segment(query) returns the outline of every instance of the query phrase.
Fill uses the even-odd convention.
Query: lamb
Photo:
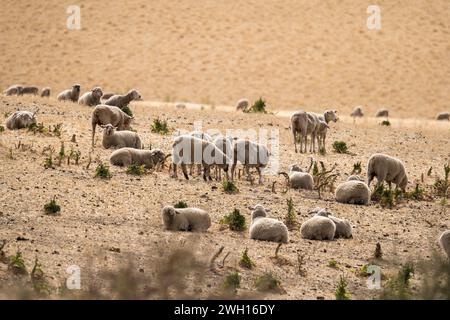
[[[162,210],[161,214],[163,223],[166,230],[177,231],[182,231],[205,232],[211,225],[211,219],[208,213],[202,209],[196,208],[175,208],[172,206],[165,206]]]
[[[343,219],[341,219],[331,215],[326,209],[320,208],[316,208],[309,212],[314,214],[314,216],[321,216],[330,218],[334,223],[336,226],[335,235],[334,233],[334,238],[352,238],[352,228],[349,222]]]
[[[6,119],[6,127],[10,130],[15,130],[25,128],[32,124],[36,124],[36,114],[38,111],[37,109],[35,112],[25,111],[17,111],[15,112]]]
[[[355,180],[350,180],[352,181],[347,181],[339,185],[336,189],[335,193],[335,197],[337,202],[344,203],[362,205],[367,205],[369,202],[371,193],[369,188],[364,182]]]
[[[59,101],[68,101],[77,102],[79,98],[81,87],[79,84],[74,84],[71,89],[69,89],[65,90],[58,94],[57,99]]]
[[[351,117],[355,118],[359,117],[363,117],[364,115],[362,108],[358,106],[359,107],[355,107],[355,108],[350,115]]]
[[[142,145],[141,140],[138,135],[138,134],[132,131],[122,130],[124,131],[116,131],[117,127],[112,126],[111,124],[104,125],[106,126],[100,125],[104,130],[102,144],[105,149],[114,148],[118,149],[126,147],[138,149],[142,149]]]
[[[164,162],[167,157],[164,152],[159,149],[146,150],[142,149],[126,148],[122,148],[113,152],[110,157],[110,164],[117,166],[122,166],[127,167],[131,165],[137,165],[139,166],[144,165],[148,169],[156,169],[164,167]]]
[[[50,97],[51,92],[51,88],[47,87],[43,88],[41,93],[41,97]]]
[[[190,135],[182,135],[175,138],[172,147],[172,154],[173,168],[172,177],[177,178],[177,165],[180,165],[185,178],[189,180],[187,172],[187,165],[192,164],[201,164],[203,167],[203,178],[206,182],[207,179],[212,180],[210,173],[211,166],[217,166],[225,171],[228,179],[228,170],[231,160],[211,142],[194,137]]]
[[[448,112],[442,112],[438,114],[437,113],[436,120],[443,121],[445,120],[450,121],[450,113]]]
[[[243,99],[239,100],[236,104],[235,109],[237,111],[243,111],[247,109],[249,105],[249,100],[247,99]]]
[[[381,109],[379,110],[378,110],[375,116],[376,117],[387,117],[385,118],[389,117],[389,111],[386,109]]]
[[[121,109],[127,106],[131,101],[136,100],[140,100],[142,99],[140,94],[139,94],[137,90],[134,89],[129,91],[126,95],[114,95],[107,99],[104,104],[107,105],[119,107]]]
[[[250,239],[265,241],[269,241],[283,243],[287,243],[289,239],[288,234],[288,229],[284,223],[276,219],[266,217],[269,210],[258,204],[258,205],[249,208],[253,210],[251,214],[251,222],[249,230],[249,235]]]
[[[3,92],[6,96],[19,95],[20,95],[23,88],[23,86],[21,85],[16,84],[9,87]]]
[[[118,131],[126,130],[130,130],[130,124],[134,118],[129,116],[117,107],[113,106],[101,105],[97,105],[94,109],[92,113],[92,117],[91,121],[92,125],[92,146],[94,146],[94,141],[95,131],[96,125],[103,125],[110,124],[117,128]]]
[[[312,240],[333,240],[336,232],[336,226],[334,222],[330,218],[322,216],[318,216],[316,215],[303,222],[300,229],[300,233],[302,238]]]
[[[91,106],[95,106],[100,104],[100,101],[103,94],[102,89],[99,87],[94,87],[91,91],[84,93],[78,100],[78,104],[82,105]]]
[[[439,243],[442,248],[445,252],[449,260],[450,258],[450,230],[446,230],[448,231],[443,232],[439,238]]]
[[[238,161],[243,165],[245,170],[247,174],[248,179],[251,179],[250,168],[255,168],[258,172],[259,178],[258,183],[263,184],[262,171],[268,164],[270,159],[270,154],[266,146],[261,145],[251,141],[243,139],[238,139],[235,143],[233,147],[233,163],[231,167],[231,180],[235,179],[234,178],[234,172]]]
[[[405,167],[402,161],[396,158],[383,154],[378,153],[372,155],[369,160],[367,170],[367,177],[368,175],[367,185],[369,186],[374,177],[377,177],[378,182],[377,186],[381,185],[384,181],[388,182],[389,188],[391,188],[391,183],[393,183],[404,192],[406,188],[408,181],[408,176],[407,178]]]
[[[37,95],[39,91],[38,87],[34,86],[26,86],[24,87],[23,87],[19,94],[20,95],[28,94]]]
[[[215,146],[229,158],[231,159],[232,158],[233,146],[233,137],[227,136],[229,137],[217,137],[213,142]],[[221,169],[216,167],[218,169],[216,173],[216,179],[217,179],[221,180]]]
[[[283,172],[279,172],[279,174],[281,174],[285,176],[291,188],[298,189],[300,189],[313,190],[314,184],[313,178],[311,174],[303,172],[302,171],[299,166],[295,165],[291,165],[289,173]]]

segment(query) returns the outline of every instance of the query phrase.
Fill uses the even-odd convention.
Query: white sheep
[[[221,151],[229,158],[231,159],[233,155],[233,137],[228,136],[226,137],[217,137],[213,142],[216,147]],[[216,175],[216,179],[218,178],[220,181],[222,178],[221,173],[222,169],[216,167],[217,170]]]
[[[4,95],[9,96],[16,95],[20,95],[23,88],[23,85],[16,84],[9,87],[5,90],[3,92]]]
[[[165,206],[162,210],[161,214],[163,223],[166,230],[177,231],[182,231],[205,232],[211,225],[211,219],[208,213],[202,209],[196,208],[175,208],[172,206]]]
[[[234,173],[237,163],[240,162],[244,167],[248,179],[251,179],[250,168],[254,168],[258,171],[259,179],[259,184],[263,184],[262,171],[268,164],[270,159],[270,154],[266,146],[244,139],[239,139],[234,143],[233,148],[233,163],[231,167],[231,179],[234,180]]]
[[[85,93],[78,99],[78,104],[82,105],[91,106],[95,106],[100,104],[101,98],[103,94],[101,87],[94,87],[92,90]]]
[[[59,101],[68,101],[77,102],[79,98],[81,87],[79,84],[74,84],[71,89],[69,89],[65,90],[58,94],[57,99]]]
[[[436,117],[436,120],[442,121],[447,120],[445,121],[450,121],[450,113],[448,112],[440,112],[442,113],[438,113]]]
[[[238,111],[243,111],[247,109],[249,105],[249,100],[247,99],[241,99],[236,103],[235,110]]]
[[[142,98],[138,91],[134,89],[131,89],[127,94],[123,95],[114,95],[107,99],[104,104],[107,105],[119,107],[121,109],[128,105],[131,101],[136,100],[142,100]]]
[[[381,109],[377,111],[375,115],[375,117],[389,117],[389,111],[386,109]]]
[[[408,182],[408,178],[406,172],[403,162],[399,159],[383,154],[378,153],[372,155],[369,160],[367,168],[367,176],[368,178],[367,183],[368,187],[375,176],[378,181],[377,186],[382,185],[384,180],[387,182],[390,188],[392,183],[396,184],[396,188],[400,188],[404,193]]]
[[[369,188],[364,182],[356,180],[347,181],[342,183],[336,188],[335,195],[336,201],[342,203],[354,204],[363,205],[367,205],[369,202],[371,193]]]
[[[269,210],[260,205],[258,205],[249,208],[252,210],[251,217],[251,222],[249,230],[249,235],[250,239],[266,241],[278,242],[283,243],[287,243],[289,238],[288,235],[288,229],[284,223],[276,219],[266,217]]]
[[[121,166],[127,167],[131,165],[137,165],[139,166],[144,165],[148,169],[156,169],[164,167],[165,158],[169,157],[165,155],[164,152],[159,149],[146,150],[142,149],[128,148],[121,148],[113,152],[110,157],[110,162],[112,165]]]
[[[443,232],[439,238],[439,243],[442,248],[446,254],[449,260],[450,258],[450,230],[446,230],[448,231]]]
[[[124,131],[116,131],[117,127],[112,126],[110,123],[106,125],[100,125],[104,129],[103,136],[102,144],[105,149],[113,148],[117,149],[126,147],[138,149],[141,149],[142,147],[141,139],[139,138],[138,134],[132,131],[122,130]]]
[[[300,230],[301,237],[305,239],[314,240],[333,240],[336,230],[336,226],[334,222],[330,218],[321,216],[314,216],[302,223]]]
[[[317,132],[316,137],[317,135],[318,149],[319,151],[324,150],[322,151],[326,152],[326,145],[325,141],[326,141],[327,130],[330,128],[328,124],[325,122],[321,120],[320,119],[317,128]]]
[[[290,168],[289,173],[283,172],[279,172],[279,174],[281,174],[285,176],[290,187],[296,189],[314,190],[313,189],[314,185],[314,181],[312,175],[308,173],[304,172],[302,172],[301,168],[297,165],[293,164]]]
[[[5,122],[6,126],[9,130],[16,130],[28,127],[29,125],[37,123],[36,122],[36,114],[38,111],[37,109],[35,112],[25,111],[17,111],[12,114],[7,118]]]
[[[334,238],[352,238],[352,228],[349,222],[346,220],[338,218],[330,214],[326,209],[322,208],[316,208],[310,211],[310,213],[312,213],[316,216],[321,216],[330,218],[334,223],[336,226],[335,235],[334,233]]]
[[[350,116],[355,118],[359,117],[363,117],[364,115],[362,108],[363,107],[357,106],[359,107],[355,107],[355,108],[350,115]]]
[[[105,125],[110,124],[117,128],[118,131],[125,130],[129,130],[131,122],[134,118],[124,113],[120,108],[113,106],[102,105],[98,105],[93,109],[91,121],[92,127],[92,146],[94,146],[94,142],[95,130],[97,125]]]
[[[51,88],[50,87],[47,87],[43,88],[41,93],[41,97],[50,97],[51,92]]]
[[[38,87],[34,86],[24,86],[20,92],[19,95],[23,95],[28,94],[37,95],[39,91]]]

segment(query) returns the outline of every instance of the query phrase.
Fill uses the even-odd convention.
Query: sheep
[[[363,107],[358,106],[357,108],[356,106],[350,115],[351,117],[355,118],[359,117],[363,117],[364,115],[362,108]]]
[[[347,179],[347,181],[360,181],[364,182],[364,178],[361,177],[357,175],[350,175]]]
[[[186,109],[186,105],[183,103],[177,103],[175,106],[176,109]]]
[[[51,92],[51,88],[47,87],[43,88],[41,93],[41,97],[50,97]]]
[[[189,133],[189,135],[197,138],[200,139],[211,142],[213,141],[212,137],[208,134],[201,131],[193,131]],[[194,164],[190,164],[189,174],[193,176],[193,172]],[[201,164],[197,164],[197,174],[201,175]]]
[[[19,94],[20,95],[28,94],[37,95],[39,91],[38,87],[34,86],[26,86],[24,87],[23,87]]]
[[[367,185],[369,186],[374,177],[377,177],[378,182],[376,186],[380,186],[384,181],[388,182],[389,188],[391,188],[391,183],[394,183],[396,185],[396,189],[400,188],[404,193],[408,182],[408,178],[406,172],[405,167],[402,161],[398,159],[384,154],[376,153],[371,156],[368,163],[367,170],[367,177],[368,175]]]
[[[172,154],[173,168],[172,177],[177,178],[177,165],[180,165],[184,176],[186,180],[190,180],[187,173],[187,165],[192,164],[201,164],[203,167],[203,178],[206,182],[207,179],[212,180],[210,173],[211,166],[217,166],[225,171],[228,179],[228,172],[229,164],[232,160],[228,157],[211,142],[194,137],[190,135],[182,135],[175,138],[172,145]]]
[[[99,87],[94,87],[91,91],[84,93],[78,100],[78,104],[82,105],[91,106],[95,106],[100,104],[100,101],[103,94],[102,89]]]
[[[249,105],[249,100],[247,99],[241,99],[236,103],[235,110],[238,111],[243,111],[247,109]]]
[[[3,93],[4,95],[9,96],[16,95],[20,95],[23,88],[23,86],[21,85],[16,84],[7,88]]]
[[[228,157],[231,159],[233,150],[233,137],[228,136],[226,137],[217,137],[213,142],[216,147]],[[220,168],[216,167],[217,170],[216,175],[216,179],[222,180],[221,179],[221,172],[222,170]]]
[[[448,231],[443,232],[439,238],[439,243],[442,248],[445,252],[449,260],[450,258],[450,230],[446,230]]]
[[[138,134],[132,131],[125,131],[127,130],[120,131],[116,131],[117,128],[110,124],[105,125],[99,125],[104,129],[103,136],[102,144],[105,149],[113,148],[117,149],[127,147],[138,149],[142,149],[142,145],[141,140],[138,135]]]
[[[312,210],[311,209],[310,213],[314,213],[314,216],[320,216],[327,217],[333,221],[336,227],[334,238],[352,238],[352,228],[349,222],[343,219],[341,219],[331,215],[326,209],[320,208],[316,208]]]
[[[74,84],[71,89],[69,89],[65,90],[58,94],[57,99],[59,101],[68,101],[77,102],[80,94],[81,86],[78,84]]]
[[[25,111],[17,111],[15,112],[6,119],[5,124],[6,122],[6,127],[10,130],[15,130],[25,128],[32,124],[36,124],[36,113],[38,112],[38,108],[35,112]]]
[[[330,128],[327,123],[321,120],[319,120],[319,123],[317,127],[317,133],[316,135],[317,139],[319,152],[321,150],[323,150],[323,152],[326,152],[325,142],[327,133],[327,130]]]
[[[342,203],[354,204],[363,205],[367,205],[369,202],[371,193],[369,187],[364,182],[355,180],[350,180],[352,181],[347,181],[342,183],[336,188],[335,195],[336,201]]]
[[[235,179],[234,178],[234,172],[238,161],[243,165],[245,170],[247,174],[248,179],[251,181],[250,168],[255,168],[258,172],[259,178],[258,183],[263,184],[262,171],[268,164],[270,159],[270,154],[266,146],[244,139],[238,139],[233,146],[233,163],[231,167],[231,180]]]
[[[314,240],[333,240],[336,230],[336,226],[334,222],[330,218],[322,216],[314,216],[302,223],[300,230],[301,237],[305,239]]]
[[[131,122],[134,118],[129,116],[117,107],[113,106],[101,105],[97,105],[94,109],[92,113],[92,117],[91,121],[92,127],[92,146],[94,146],[94,141],[95,131],[96,125],[103,125],[110,124],[117,128],[118,131],[125,130],[129,130]]]
[[[375,115],[375,117],[389,117],[389,111],[386,109],[381,109],[377,111]]]
[[[280,172],[278,173],[285,176],[290,187],[296,189],[300,189],[313,190],[314,184],[313,178],[311,174],[303,172],[302,171],[299,166],[295,165],[291,165],[289,173],[284,172]]]
[[[137,90],[133,89],[132,89],[125,95],[114,95],[107,99],[104,104],[107,105],[119,107],[121,109],[127,106],[131,101],[136,100],[142,100],[141,96]]]
[[[146,150],[142,149],[126,148],[121,148],[113,152],[110,157],[110,161],[111,165],[128,167],[130,165],[144,165],[148,169],[156,169],[164,167],[164,162],[167,157],[162,150],[158,149]]]
[[[282,222],[276,219],[266,217],[269,210],[258,204],[257,205],[248,209],[253,210],[251,214],[251,222],[249,230],[249,238],[254,240],[269,241],[283,243],[287,243],[289,239],[287,226]]]
[[[438,113],[436,117],[436,120],[443,121],[445,120],[450,121],[450,113],[448,112],[440,112],[442,113]]]
[[[196,208],[175,208],[172,206],[165,206],[162,210],[161,214],[163,223],[166,230],[175,231],[185,231],[202,232],[206,232],[211,225],[211,219],[208,213],[202,209]]]

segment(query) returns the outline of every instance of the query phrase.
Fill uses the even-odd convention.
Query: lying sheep
[[[352,228],[349,222],[343,219],[341,219],[331,215],[326,209],[320,208],[316,208],[309,212],[314,214],[316,216],[320,216],[327,217],[333,221],[336,227],[334,238],[352,238]]]
[[[443,121],[443,120],[450,121],[450,113],[448,112],[443,112],[439,113],[436,117],[436,120]]]
[[[402,161],[396,158],[383,154],[376,153],[372,155],[369,160],[367,170],[367,177],[368,175],[367,185],[369,186],[374,177],[377,177],[378,182],[376,186],[380,186],[385,180],[391,189],[391,183],[393,183],[404,192],[406,188],[408,181],[408,176],[407,178],[405,167]]]
[[[289,173],[283,172],[279,172],[279,174],[281,174],[285,176],[290,187],[296,189],[300,189],[313,190],[314,184],[313,178],[311,174],[302,171],[299,166],[295,165],[291,165]]]
[[[78,100],[78,104],[82,105],[91,106],[95,106],[100,104],[100,101],[103,94],[102,89],[99,87],[94,87],[91,91],[84,93]]]
[[[258,183],[263,184],[262,171],[268,164],[270,159],[270,154],[266,146],[244,139],[239,139],[234,143],[233,150],[233,163],[231,169],[231,179],[234,180],[234,173],[237,163],[240,162],[244,167],[248,179],[251,181],[250,168],[255,168],[258,172],[259,178]]]
[[[38,111],[37,109],[35,112],[25,111],[17,111],[12,114],[6,119],[5,124],[6,122],[6,127],[10,130],[15,130],[25,128],[32,124],[36,124],[36,114]]]
[[[183,103],[177,103],[175,106],[176,109],[186,109],[186,105]]]
[[[322,216],[314,216],[302,223],[300,230],[301,237],[305,239],[314,240],[333,240],[336,230],[336,226],[334,222],[330,218]]]
[[[130,117],[117,107],[113,106],[101,105],[97,105],[94,109],[92,113],[92,117],[91,121],[92,127],[92,146],[94,146],[94,141],[95,131],[96,125],[105,125],[110,124],[117,128],[118,131],[126,130],[130,130],[130,125],[134,117]]]
[[[166,230],[177,231],[182,231],[205,232],[211,225],[211,219],[209,215],[206,211],[196,208],[175,208],[172,206],[165,206],[162,210],[161,214],[163,223]]]
[[[347,179],[347,181],[360,181],[364,182],[364,178],[361,177],[357,175],[350,175]]]
[[[19,95],[20,95],[23,88],[23,86],[21,85],[16,84],[9,87],[3,92],[6,96]]]
[[[124,131],[116,131],[117,127],[112,126],[110,123],[106,125],[99,125],[104,129],[103,136],[102,144],[105,149],[113,148],[118,149],[126,147],[138,149],[142,149],[142,145],[141,140],[138,135],[138,134],[132,131],[122,130]]]
[[[71,89],[69,89],[65,90],[58,94],[57,99],[59,101],[68,101],[77,102],[79,98],[81,87],[79,84],[74,84]]]
[[[235,109],[237,111],[243,111],[247,109],[249,105],[249,100],[247,99],[243,99],[239,100],[236,104]]]
[[[369,202],[371,192],[368,186],[364,182],[356,180],[351,180],[340,184],[336,189],[335,194],[336,201],[342,203],[354,204],[363,205],[367,205]]]
[[[43,88],[41,93],[41,97],[50,97],[51,92],[51,88],[47,87]]]
[[[104,104],[107,105],[119,107],[121,109],[127,106],[131,101],[136,100],[141,100],[141,96],[137,90],[133,89],[134,90],[130,90],[127,94],[123,95],[114,95],[107,99]]]
[[[446,254],[449,260],[450,258],[450,230],[443,232],[439,238],[439,243],[442,248]]]
[[[258,205],[249,208],[252,210],[251,217],[251,222],[249,230],[249,235],[250,239],[265,241],[270,241],[274,242],[287,243],[289,238],[288,235],[288,229],[284,223],[276,219],[266,217],[269,210],[260,205]]]
[[[28,94],[37,95],[39,91],[38,87],[34,86],[27,86],[23,87],[19,94],[19,95],[23,95]]]
[[[359,117],[363,117],[364,115],[362,108],[358,106],[359,107],[355,107],[355,108],[350,115],[350,116],[355,118]]]
[[[375,117],[389,117],[389,111],[386,109],[381,109],[377,111]]]
[[[139,166],[144,165],[148,169],[158,169],[164,167],[164,162],[167,157],[164,152],[159,149],[146,150],[142,149],[126,148],[122,148],[113,152],[110,157],[110,164],[117,166],[122,166],[127,167],[131,165],[137,165]]]

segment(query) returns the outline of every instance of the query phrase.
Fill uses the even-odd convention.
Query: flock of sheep
[[[80,85],[76,84],[70,89],[65,90],[56,96],[59,101],[70,101],[93,107],[91,120],[92,130],[92,147],[95,146],[95,131],[98,124],[103,130],[102,146],[106,149],[116,149],[110,156],[110,163],[116,166],[143,165],[147,168],[162,168],[167,158],[172,156],[172,177],[177,178],[177,164],[181,167],[184,176],[187,181],[195,166],[202,173],[205,181],[212,180],[211,169],[216,169],[216,179],[220,178],[223,170],[227,180],[233,180],[237,163],[242,164],[248,179],[251,179],[250,169],[255,167],[259,176],[259,184],[263,184],[262,171],[269,163],[270,153],[267,147],[247,139],[219,136],[214,139],[206,133],[197,131],[175,137],[172,144],[172,151],[169,155],[159,149],[145,150],[138,134],[130,129],[133,118],[121,110],[132,101],[142,99],[137,90],[131,90],[126,95],[103,94],[101,87],[96,87],[80,96]],[[370,183],[376,177],[379,186],[385,182],[405,192],[408,180],[404,164],[401,160],[385,154],[373,154],[368,161],[366,182],[358,176],[350,176],[348,180],[338,185],[335,192],[336,202],[360,205],[368,205],[371,197]],[[325,148],[326,135],[331,123],[338,121],[337,110],[326,110],[322,115],[301,110],[294,113],[290,120],[290,126],[293,137],[295,152],[299,152],[296,143],[300,142],[300,152],[307,152],[308,136],[310,145],[309,152],[316,152],[316,142],[319,150]],[[352,228],[349,222],[334,216],[324,208],[316,208],[310,211],[310,218],[302,223],[300,231],[302,238],[314,240],[332,240],[339,237],[348,238],[352,237]],[[164,226],[167,230],[180,231],[206,231],[211,225],[211,218],[207,212],[198,208],[176,208],[166,205],[161,213]],[[252,208],[249,235],[250,239],[287,243],[289,239],[288,227],[281,221],[268,217],[269,209],[257,204]],[[297,189],[313,190],[314,184],[313,176],[294,164],[285,174],[291,187]],[[11,130],[24,128],[36,122],[37,111],[16,111],[6,119],[6,127]],[[14,85],[4,91],[4,95],[38,94],[38,88]],[[450,259],[450,230],[441,235],[439,242]],[[241,111],[249,107],[248,99],[241,99],[236,106],[236,110]],[[353,118],[363,116],[362,109],[358,106],[352,113]],[[437,120],[449,120],[449,113],[440,113]],[[388,110],[379,110],[377,116],[388,117]],[[50,89],[45,87],[40,96],[50,96]]]

